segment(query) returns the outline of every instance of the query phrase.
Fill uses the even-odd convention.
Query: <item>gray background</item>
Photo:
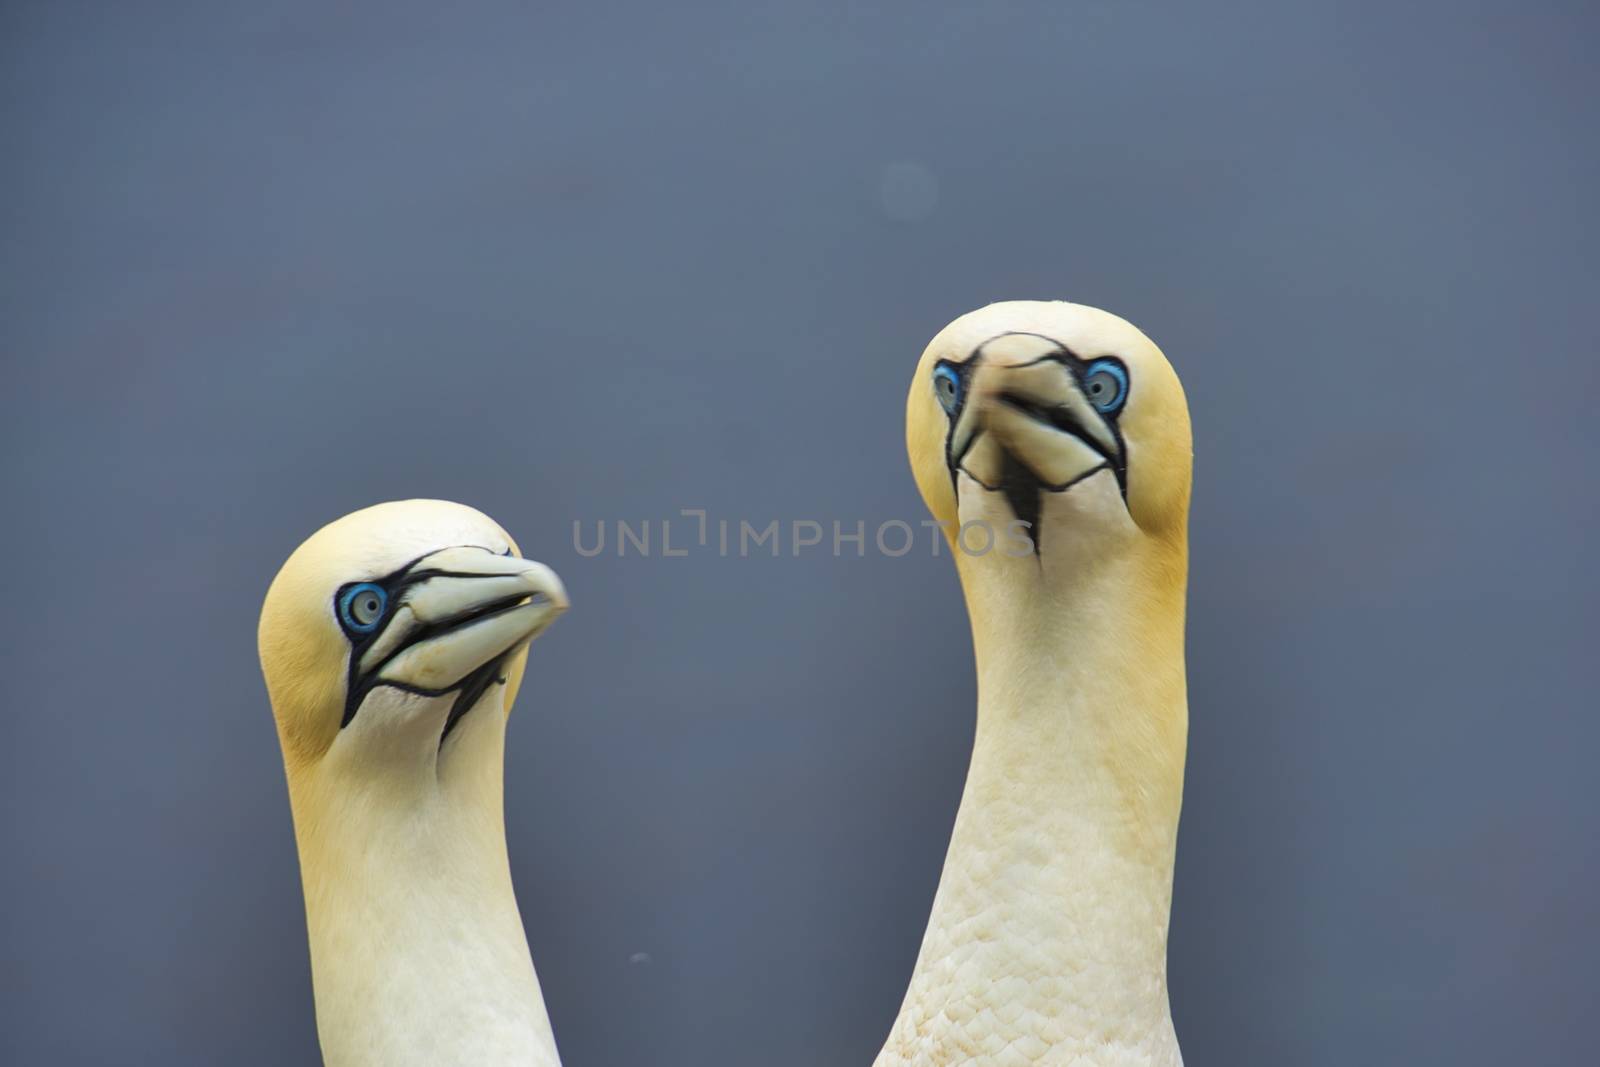
[[[949,318],[994,298],[1069,297],[1127,314],[1164,346],[1186,381],[1198,437],[1190,633],[1192,736],[1171,945],[1173,1009],[1190,1064],[1573,1063],[1592,1045],[1597,714],[1595,529],[1596,11],[1589,3],[1078,3],[478,5],[183,3],[85,5],[38,1],[0,7],[4,542],[3,1059],[19,1063],[285,1064],[316,1057],[300,891],[279,756],[254,656],[255,615],[270,575],[302,537],[336,515],[384,498],[433,494],[481,506],[566,577],[577,606],[535,649],[509,746],[508,832],[523,911],[568,1065],[867,1065],[897,1008],[935,885],[971,742],[973,682],[965,618],[948,558],[580,558],[570,524],[709,508],[713,517],[854,522],[923,517],[902,453],[903,392],[922,345]]]

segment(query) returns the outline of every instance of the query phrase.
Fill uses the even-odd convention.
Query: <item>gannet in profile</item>
[[[558,1065],[558,1056],[513,891],[505,843],[502,798],[506,717],[523,675],[527,644],[568,606],[564,587],[548,567],[522,559],[507,532],[476,510],[442,501],[412,500],[371,506],[322,528],[290,555],[268,590],[258,629],[260,657],[284,755],[305,896],[320,1044],[328,1067],[439,1067],[443,1065]]]
[[[909,989],[877,1065],[1176,1065],[1182,1062],[1168,1007],[1166,946],[1187,731],[1183,637],[1192,446],[1187,408],[1179,380],[1159,349],[1134,326],[1102,310],[1067,303],[1015,302],[992,305],[958,318],[935,337],[921,358],[907,403],[907,446],[919,490],[931,512],[950,533],[975,645],[979,701],[974,752],[939,887]]]

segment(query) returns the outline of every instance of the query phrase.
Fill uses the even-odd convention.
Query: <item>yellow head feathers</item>
[[[1063,302],[1018,301],[992,304],[956,319],[935,337],[922,355],[907,400],[907,445],[913,471],[925,504],[947,530],[1002,515],[1030,523],[1035,538],[1050,536],[1040,495],[1078,493],[1124,512],[1147,535],[1182,540],[1186,527],[1192,455],[1189,416],[1180,381],[1158,348],[1132,324],[1100,309]],[[1011,508],[993,509],[994,498],[1005,498]]]
[[[492,687],[504,684],[503,706],[508,710],[519,686],[526,657],[526,643],[566,608],[566,594],[556,576],[542,565],[520,559],[515,543],[498,524],[474,509],[445,501],[411,500],[381,504],[352,513],[318,530],[291,555],[272,583],[263,606],[258,633],[260,660],[289,769],[318,761],[353,723],[363,719],[406,719],[413,729],[435,730],[441,748],[451,728]],[[382,730],[385,723],[362,721],[363,731]]]

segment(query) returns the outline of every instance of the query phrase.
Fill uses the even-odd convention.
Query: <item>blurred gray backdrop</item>
[[[437,495],[482,507],[565,577],[577,606],[534,650],[509,744],[508,823],[521,905],[568,1067],[868,1065],[896,1012],[935,886],[972,739],[974,687],[965,614],[947,557],[580,557],[571,523],[672,518],[684,506],[737,521],[922,519],[901,444],[904,389],[924,342],[954,315],[996,298],[1070,297],[1127,315],[1164,347],[1186,381],[1197,437],[1190,636],[1192,735],[1171,944],[1172,1002],[1190,1064],[1578,1063],[1593,1044],[1597,792],[1596,341],[1596,8],[1588,3],[1382,2],[705,4],[14,3],[0,7],[4,543],[3,1060],[24,1064],[292,1064],[317,1057],[301,902],[286,791],[253,643],[258,602],[280,561],[320,523],[383,498]]]

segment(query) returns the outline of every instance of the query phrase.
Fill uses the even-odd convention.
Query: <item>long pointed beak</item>
[[[403,602],[382,635],[364,653],[359,667],[363,675],[376,670],[374,681],[428,693],[443,693],[463,683],[472,673],[536,637],[567,609],[569,603],[563,583],[549,567],[534,561],[495,555],[482,549],[462,547],[443,550],[417,562],[410,571]]]
[[[969,395],[951,435],[950,457],[953,468],[962,470],[988,488],[1001,488],[1007,478],[1008,456],[1025,466],[1045,490],[1060,491],[1103,469],[1121,470],[1122,446],[1102,416],[1085,398],[1071,369],[1058,360],[1046,358],[1018,364],[985,361],[977,366],[969,386]]]

